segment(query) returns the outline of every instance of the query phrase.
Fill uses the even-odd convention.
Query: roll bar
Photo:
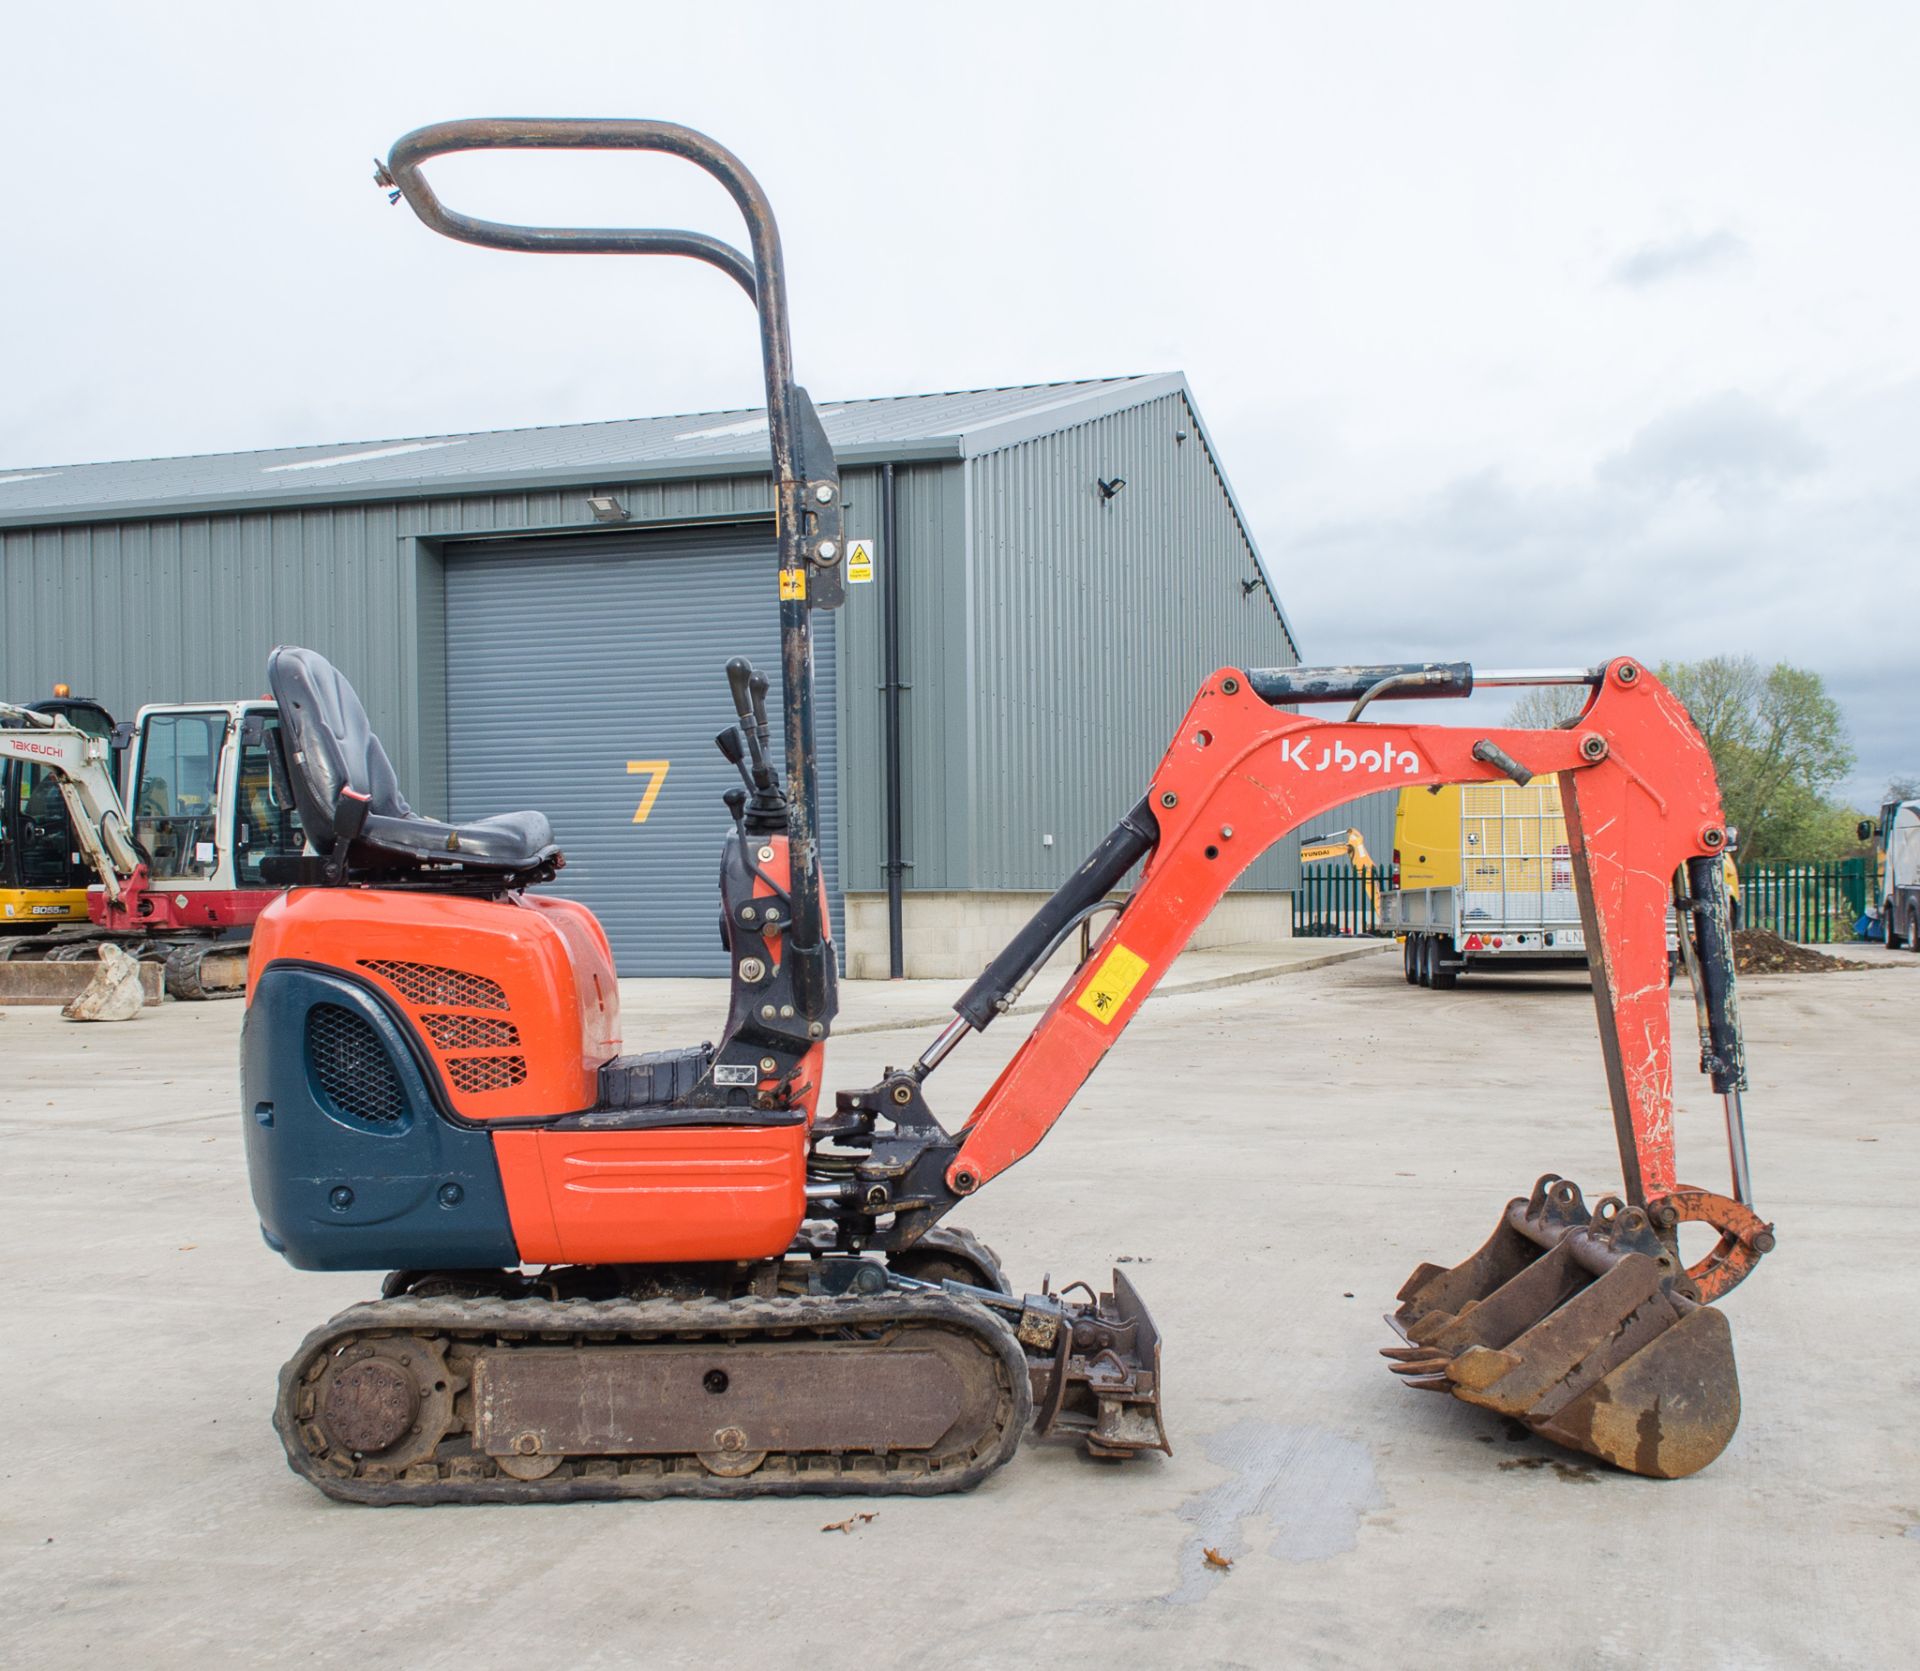
[[[374,177],[431,229],[449,238],[485,247],[535,254],[675,255],[711,264],[737,282],[755,304],[759,320],[778,531],[792,914],[788,942],[804,973],[798,987],[810,1020],[829,1021],[834,1005],[832,971],[822,933],[810,609],[838,607],[844,598],[844,512],[836,462],[810,397],[793,377],[784,265],[777,223],[763,188],[733,153],[696,130],[668,122],[625,119],[465,119],[426,125],[400,138]],[[446,208],[420,171],[430,159],[464,152],[501,150],[600,150],[657,152],[682,158],[717,179],[732,197],[746,224],[750,256],[714,237],[682,229],[540,227],[488,220]]]

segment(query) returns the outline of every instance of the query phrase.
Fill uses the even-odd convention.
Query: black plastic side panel
[[[440,1115],[399,1026],[373,996],[353,982],[302,967],[275,965],[261,975],[245,1018],[242,1049],[243,1126],[254,1202],[266,1240],[297,1268],[313,1270],[441,1269],[509,1267],[519,1264],[490,1134],[455,1126]],[[402,1093],[396,1118],[357,1119],[328,1098],[308,1054],[308,1012],[316,1005],[334,1006],[364,1021],[386,1057]]]

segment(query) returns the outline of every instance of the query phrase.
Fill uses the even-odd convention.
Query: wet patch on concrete
[[[1497,1465],[1500,1471],[1552,1469],[1556,1476],[1564,1481],[1575,1483],[1599,1483],[1598,1471],[1592,1467],[1555,1458],[1535,1455],[1502,1460]]]
[[[1275,1559],[1293,1562],[1319,1561],[1355,1549],[1362,1515],[1386,1505],[1367,1445],[1349,1435],[1313,1426],[1276,1424],[1248,1418],[1210,1436],[1204,1445],[1207,1459],[1232,1471],[1232,1477],[1188,1502],[1179,1513],[1195,1529],[1179,1553],[1177,1586],[1160,1599],[1176,1605],[1201,1601],[1223,1582],[1245,1581],[1251,1570],[1243,1563],[1230,1572],[1207,1564],[1208,1547],[1233,1560],[1261,1548]]]

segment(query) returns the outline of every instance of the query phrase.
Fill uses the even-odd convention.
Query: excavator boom
[[[1066,987],[968,1120],[951,1171],[975,1189],[1037,1145],[1234,880],[1282,836],[1330,807],[1376,789],[1560,774],[1568,806],[1576,882],[1595,955],[1595,991],[1628,1196],[1637,1206],[1676,1190],[1664,927],[1678,873],[1689,860],[1716,857],[1726,839],[1711,760],[1679,701],[1639,665],[1623,658],[1595,674],[1596,696],[1574,730],[1518,731],[1325,721],[1278,710],[1258,693],[1279,676],[1223,668],[1200,690],[1152,781],[1143,808],[1157,831],[1139,883],[1085,970]],[[1273,700],[1302,698],[1281,683]]]

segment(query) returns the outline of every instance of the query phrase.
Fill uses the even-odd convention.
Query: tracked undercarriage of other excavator
[[[715,264],[747,289],[760,313],[779,535],[784,773],[774,765],[766,679],[742,659],[727,666],[736,717],[718,743],[739,771],[721,863],[720,915],[734,975],[719,1043],[626,1055],[607,936],[585,908],[537,890],[562,863],[551,827],[534,811],[447,825],[411,812],[348,681],[310,650],[278,649],[269,666],[311,857],[256,929],[241,1066],[249,1169],[265,1239],[300,1269],[389,1270],[382,1293],[313,1332],[284,1369],[275,1421],[294,1469],[330,1495],[365,1504],[949,1490],[969,1488],[1007,1459],[1029,1426],[1113,1459],[1165,1448],[1158,1330],[1128,1281],[1016,1295],[991,1254],[947,1215],[1041,1142],[1228,886],[1280,837],[1371,788],[1559,775],[1623,1168],[1622,1192],[1588,1209],[1573,1186],[1550,1176],[1508,1207],[1486,1248],[1455,1269],[1422,1265],[1402,1291],[1393,1367],[1416,1387],[1450,1392],[1627,1469],[1670,1476],[1703,1467],[1732,1437],[1739,1397],[1720,1300],[1773,1243],[1751,1205],[1739,1094],[1745,1083],[1721,875],[1724,828],[1710,760],[1682,706],[1640,663],[1479,674],[1464,664],[1218,670],[1201,686],[1140,801],[961,997],[953,1020],[912,1063],[820,1106],[837,987],[816,842],[810,612],[842,599],[843,505],[831,446],[791,372],[778,237],[761,189],[730,154],[690,130],[649,122],[462,122],[421,130],[398,143],[380,176],[432,228],[465,241],[506,249],[679,254]],[[500,226],[445,209],[419,172],[436,155],[500,148],[662,150],[718,177],[746,216],[751,256],[693,233]],[[1703,1068],[1726,1101],[1732,1194],[1682,1186],[1675,1170],[1665,920],[1676,907],[1699,1009]],[[975,1108],[943,1123],[928,1098],[932,1076],[968,1035],[990,1027],[1055,950],[1097,921],[1092,950]],[[1537,731],[1368,723],[1367,704],[1542,682],[1585,686],[1585,708],[1565,729]],[[1676,1236],[1684,1221],[1716,1227],[1714,1252],[1687,1269]]]

